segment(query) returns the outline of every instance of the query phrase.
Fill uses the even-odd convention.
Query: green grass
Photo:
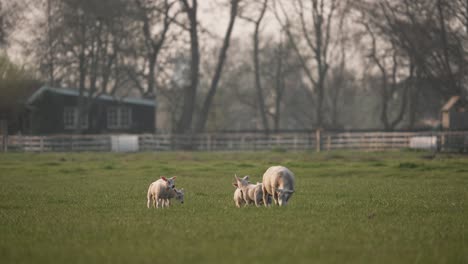
[[[351,263],[468,263],[468,156],[440,155],[430,160],[425,153],[408,151],[380,153],[333,152],[317,154],[310,152],[298,153],[274,151],[270,152],[226,153],[150,153],[128,154],[93,153],[67,154],[0,154],[0,263]],[[287,208],[235,208],[232,198],[234,189],[231,185],[233,175],[251,175],[251,182],[261,181],[261,174],[271,165],[287,165],[296,175],[296,192]],[[185,204],[174,204],[170,209],[146,209],[146,193],[148,185],[161,175],[172,176],[177,175],[176,186],[186,190]]]

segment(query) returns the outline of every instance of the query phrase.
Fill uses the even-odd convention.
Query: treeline
[[[256,129],[266,131],[321,128],[332,129],[352,128],[356,129],[377,128],[388,130],[413,128],[433,125],[441,105],[453,95],[467,97],[468,0],[263,0],[259,1],[229,0],[207,3],[195,0],[46,0],[36,1],[23,0],[14,2],[0,1],[0,44],[5,48],[21,45],[28,68],[41,82],[58,87],[72,87],[80,90],[79,106],[83,114],[93,103],[93,98],[102,94],[141,96],[153,98],[158,102],[157,112],[168,116],[157,125],[160,131],[186,133],[211,131]],[[204,17],[222,13],[223,30],[209,28]],[[15,35],[19,33],[28,36],[19,42]]]

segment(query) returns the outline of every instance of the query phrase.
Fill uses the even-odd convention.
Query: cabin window
[[[107,124],[108,128],[112,129],[116,129],[129,128],[131,125],[132,120],[131,117],[131,108],[127,107],[109,107],[107,110]]]
[[[78,127],[78,117],[79,111],[77,107],[65,107],[64,110],[63,116],[64,128],[67,129],[77,129]],[[88,114],[84,114],[81,121],[81,126],[79,128],[84,129],[88,128]]]

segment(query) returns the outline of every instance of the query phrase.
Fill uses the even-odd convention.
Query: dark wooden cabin
[[[154,100],[148,99],[124,97],[125,98],[119,98],[104,94],[92,99],[91,106],[79,126],[78,123],[78,105],[79,91],[74,89],[56,88],[43,86],[32,94],[27,100],[25,118],[27,120],[23,129],[23,133],[32,134],[66,134],[81,133],[85,134],[118,133],[150,133],[154,131],[154,110],[155,104]],[[86,92],[84,97],[87,98]]]

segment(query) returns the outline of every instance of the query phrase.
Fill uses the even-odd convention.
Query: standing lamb
[[[281,166],[274,166],[267,169],[263,176],[263,188],[262,186],[263,194],[263,200],[266,207],[272,203],[268,200],[269,196],[272,195],[276,205],[283,206],[287,205],[288,202],[294,192],[294,182],[295,180],[294,175],[288,168]]]
[[[248,181],[249,176],[246,176],[242,178],[237,178],[239,177],[235,176],[236,182],[237,187],[242,191],[243,198],[247,206],[248,205],[254,203],[257,207],[261,205],[260,204],[262,200],[263,195],[262,190],[262,184],[260,183],[254,184],[250,184]]]
[[[150,208],[150,204],[152,200],[153,206],[154,207],[159,208],[159,204],[161,207],[165,207],[165,199],[168,199],[169,195],[173,188],[175,188],[175,180],[176,176],[173,177],[168,179],[166,178],[167,177],[161,176],[161,178],[154,182],[150,184],[147,194],[147,207]]]
[[[234,193],[233,199],[234,199],[236,207],[240,208],[245,202],[243,198],[243,194],[241,189],[239,189],[237,183],[233,183],[233,185],[236,189]]]

